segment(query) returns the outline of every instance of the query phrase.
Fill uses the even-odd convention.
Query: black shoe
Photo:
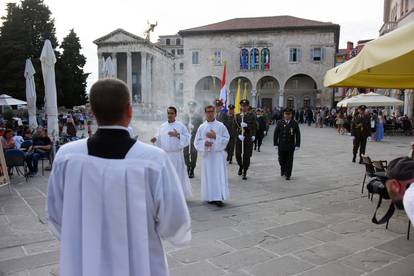
[[[291,177],[290,176],[286,176],[286,180],[291,180]]]
[[[238,174],[240,177],[242,175],[243,171],[242,167],[239,167]]]
[[[359,161],[359,164],[363,164],[363,162],[361,158]]]
[[[208,201],[207,203],[211,205],[215,204],[215,201]]]
[[[194,170],[190,170],[189,177],[190,178],[194,178]]]
[[[218,207],[223,207],[224,205],[225,204],[221,201],[215,201],[215,205]]]
[[[354,157],[353,156],[352,162],[355,163],[356,162],[356,158]]]
[[[229,160],[229,164],[232,164],[232,160]]]
[[[246,174],[243,174],[242,180],[247,180],[247,178]]]
[[[260,148],[258,148],[258,152],[260,152]]]

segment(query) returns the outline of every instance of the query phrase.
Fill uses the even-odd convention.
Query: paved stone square
[[[388,231],[384,226],[375,226],[370,221],[377,202],[377,197],[371,202],[361,191],[364,167],[358,164],[351,163],[351,137],[339,136],[332,128],[317,129],[313,127],[301,126],[303,143],[295,158],[293,178],[290,182],[280,177],[276,154],[272,146],[272,129],[266,138],[261,153],[254,152],[251,168],[248,173],[249,181],[242,181],[237,174],[237,165],[229,165],[230,188],[231,198],[223,209],[199,201],[200,183],[200,163],[196,171],[196,178],[192,180],[195,196],[189,203],[193,224],[193,240],[190,246],[179,249],[165,243],[172,276],[191,275],[255,275],[259,276],[274,275],[414,275],[414,241],[407,241],[405,237],[408,219],[403,212],[399,212],[391,219]],[[43,177],[31,178],[27,184],[21,177],[12,176],[12,194],[4,187],[0,191],[0,275],[26,276],[58,275],[59,243],[48,233],[45,217],[45,196],[47,188],[47,174]],[[374,159],[390,159],[407,154],[410,137],[387,137],[382,143],[369,142],[367,153]],[[389,202],[383,202],[384,210]]]

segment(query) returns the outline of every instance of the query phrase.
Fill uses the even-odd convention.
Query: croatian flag
[[[224,64],[224,68],[221,80],[221,87],[219,99],[220,100],[223,102],[224,109],[223,107],[222,112],[227,112],[227,93],[225,85],[226,81],[226,61]]]

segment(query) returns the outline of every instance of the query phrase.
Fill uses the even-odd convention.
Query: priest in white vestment
[[[177,110],[174,106],[169,106],[167,110],[168,121],[162,124],[158,131],[157,135],[151,139],[151,142],[165,151],[166,151],[175,168],[180,180],[184,194],[187,198],[192,196],[192,191],[184,159],[183,152],[184,148],[189,145],[190,135],[186,127],[180,122],[176,122]]]
[[[227,165],[225,154],[225,149],[230,138],[227,128],[220,122],[215,119],[215,109],[212,105],[205,108],[206,121],[199,127],[194,141],[194,145],[197,150],[202,156],[201,191],[202,200],[206,201],[211,204],[214,204],[220,207],[223,206],[223,200],[227,199],[229,195]]]
[[[128,131],[128,125],[132,116],[132,110],[128,88],[121,80],[105,79],[99,81],[92,86],[89,96],[92,110],[98,122],[98,131],[90,138],[69,143],[61,147],[55,157],[48,187],[47,203],[48,223],[50,231],[60,240],[60,276],[160,276],[169,275],[167,262],[161,239],[167,240],[176,246],[187,245],[191,239],[191,223],[188,210],[176,170],[165,152],[158,148],[132,139]]]

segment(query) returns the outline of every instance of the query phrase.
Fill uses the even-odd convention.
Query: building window
[[[183,49],[177,49],[177,55],[183,55],[184,51]]]
[[[269,70],[270,68],[270,52],[268,48],[263,48],[261,52],[261,70]]]
[[[252,48],[250,54],[250,68],[253,69],[259,69],[260,52],[259,51],[257,48]]]
[[[171,51],[172,55],[175,55],[175,49],[172,49]]]
[[[406,0],[405,1],[405,12],[408,12],[408,7],[409,3],[408,2],[410,1]]]
[[[214,53],[214,64],[217,65],[222,65],[222,51],[220,50],[215,50]]]
[[[303,98],[303,108],[309,108],[310,106],[310,98],[306,96],[306,97]]]
[[[289,62],[300,62],[301,58],[301,49],[299,48],[289,48]]]
[[[249,53],[247,49],[246,48],[242,48],[240,52],[240,69],[243,70],[248,70],[249,66]]]
[[[193,51],[192,54],[192,64],[199,64],[199,52],[197,51]]]
[[[171,45],[171,40],[170,39],[166,39],[166,45]]]
[[[183,91],[184,87],[184,85],[182,81],[180,81],[179,86],[179,91]]]
[[[316,47],[311,49],[311,59],[314,61],[322,61],[324,58],[324,48],[318,47]]]
[[[180,70],[184,70],[184,63],[180,63],[179,66]]]
[[[176,45],[181,45],[181,40],[182,39],[178,38],[176,40]]]

